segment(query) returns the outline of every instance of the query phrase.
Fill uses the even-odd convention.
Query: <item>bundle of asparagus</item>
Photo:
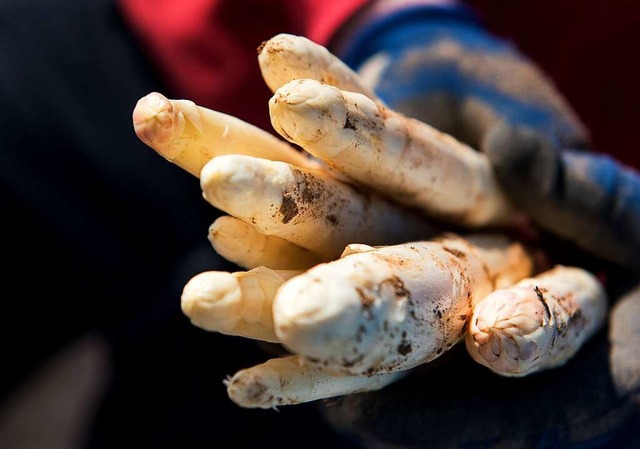
[[[185,285],[181,300],[182,309],[195,325],[210,331],[279,343],[292,354],[238,372],[225,381],[230,398],[242,407],[269,408],[381,388],[399,379],[416,366],[430,362],[466,338],[466,346],[474,359],[502,375],[521,375],[564,364],[602,324],[607,300],[597,280],[582,269],[561,267],[549,273],[535,273],[531,256],[522,244],[500,233],[482,231],[507,226],[517,213],[499,189],[486,158],[481,153],[419,121],[388,108],[356,74],[328,50],[303,37],[281,33],[260,46],[258,60],[264,80],[274,93],[268,107],[274,129],[285,139],[307,151],[306,155],[268,132],[230,116],[181,100],[171,100],[156,92],[141,98],[132,113],[136,135],[161,155],[199,178],[205,200],[227,214],[215,220],[208,233],[215,252],[249,271],[200,273]],[[446,233],[443,222],[470,230],[465,235]]]

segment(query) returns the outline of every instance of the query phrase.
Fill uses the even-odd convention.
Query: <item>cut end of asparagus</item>
[[[212,205],[240,219],[249,219],[265,209],[265,203],[256,200],[256,196],[266,202],[267,208],[278,208],[282,202],[283,186],[284,180],[282,171],[277,169],[287,164],[271,161],[266,165],[263,159],[240,155],[222,155],[214,158],[204,166],[200,174],[202,191],[205,198]],[[260,195],[255,194],[260,191]]]
[[[327,367],[311,363],[299,355],[294,355],[286,357],[272,359],[260,365],[242,370],[224,382],[227,387],[227,393],[231,400],[241,407],[267,409],[296,404],[361,392],[377,390],[403,377],[406,373],[398,373],[363,376],[352,376],[339,373]]]
[[[302,270],[307,269],[322,262],[321,256],[276,236],[267,236],[260,233],[253,227],[243,221],[230,216],[221,216],[215,220],[209,229],[208,238],[215,251],[226,259],[238,265],[249,269],[264,266],[279,270]]]
[[[476,361],[504,375],[520,376],[529,371],[528,366],[534,365],[541,352],[547,349],[539,346],[540,342],[545,343],[553,338],[554,329],[551,325],[552,316],[539,291],[532,287],[518,287],[494,291],[479,303],[474,311],[466,342],[469,352]]]
[[[246,266],[228,255],[243,254],[254,247],[246,247],[244,242],[254,236],[260,237],[261,235],[255,230],[253,234],[250,226],[242,221],[230,216],[220,216],[209,226],[207,238],[216,252],[232,262],[242,266]],[[252,241],[253,246],[257,243],[265,244],[262,242],[256,242]],[[246,268],[255,268],[259,264]]]
[[[312,270],[311,275],[292,279],[281,286],[274,300],[274,325],[276,334],[281,342],[292,351],[313,358],[325,360],[343,352],[345,343],[353,341],[354,332],[361,318],[361,300],[349,279],[341,276],[326,277],[321,274],[329,269],[326,265],[319,265]]]
[[[364,82],[361,77],[327,49],[305,37],[285,33],[281,33],[264,42],[258,49],[258,60],[260,69],[265,82],[273,92],[292,79],[313,79],[350,91],[359,92],[372,98],[376,98],[374,93]]]
[[[238,322],[241,315],[240,310],[242,303],[242,293],[237,278],[227,272],[210,271],[201,273],[195,276],[185,285],[181,298],[181,307],[183,312],[191,321],[195,325],[206,330],[217,331],[223,331],[233,328]]]
[[[296,78],[300,74],[312,73],[306,63],[310,58],[309,53],[313,51],[313,46],[323,50],[317,50],[323,58],[313,58],[316,63],[324,63],[323,59],[326,52],[323,48],[314,44],[306,38],[285,33],[281,33],[264,42],[258,50],[258,61],[264,81],[273,93],[281,86],[291,80],[292,72]],[[321,72],[324,67],[316,67],[316,72]],[[299,56],[293,59],[292,55]]]
[[[161,145],[170,140],[172,133],[175,111],[171,102],[163,95],[157,92],[153,92],[138,100],[133,112],[132,116],[135,133],[144,143],[160,152],[163,156],[168,157],[162,151]]]
[[[272,408],[278,405],[274,393],[280,390],[281,380],[277,371],[261,365],[261,370],[249,369],[241,370],[225,382],[229,398],[238,405],[245,408],[258,408],[267,409]]]

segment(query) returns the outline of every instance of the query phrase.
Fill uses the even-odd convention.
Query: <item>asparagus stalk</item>
[[[166,159],[174,163],[198,178],[202,167],[215,156],[222,154],[245,154],[268,159],[285,161],[301,166],[318,167],[318,163],[292,147],[284,141],[257,127],[232,116],[197,105],[191,101],[169,99],[157,92],[153,92],[138,100],[133,112],[133,122],[136,136]]]
[[[360,191],[320,170],[305,169],[288,164],[240,155],[223,155],[215,158],[204,167],[201,174],[201,185],[204,197],[210,204],[251,225],[262,234],[282,238],[319,255],[324,260],[330,260],[339,256],[347,244],[355,242],[371,244],[388,244],[410,239],[430,238],[434,233],[434,228],[425,217],[418,213],[392,203],[373,193]]]
[[[263,266],[278,270],[300,270],[309,268],[323,261],[320,256],[288,241],[276,236],[268,236],[260,233],[252,226],[232,216],[221,216],[214,221],[209,229],[208,238],[215,251],[226,259],[238,265],[248,269]]]
[[[273,329],[272,302],[278,287],[288,279],[300,273],[299,271],[272,270],[265,267],[259,267],[246,272],[238,272],[206,271],[195,276],[185,285],[181,298],[181,308],[194,325],[207,330],[271,342],[278,342]]]
[[[417,208],[434,217],[470,227],[507,224],[513,217],[513,209],[500,189],[486,157],[449,135],[440,132],[428,125],[394,111],[360,93],[349,92],[309,79],[297,79],[289,82],[278,89],[269,104],[272,125],[279,134],[325,162],[330,167],[361,184],[390,196],[400,203]]]
[[[281,405],[291,405],[360,392],[378,390],[403,377],[405,373],[395,373],[370,376],[355,376],[342,373],[338,373],[324,367],[307,363],[301,356],[292,356],[272,359],[264,363],[238,372],[225,382],[230,399],[240,406],[247,408],[275,408]]]
[[[309,360],[354,375],[367,375],[401,371],[429,362],[463,339],[474,303],[499,287],[509,285],[531,274],[532,262],[525,250],[517,243],[506,242],[492,247],[475,245],[469,240],[452,236],[436,241],[421,241],[375,248],[364,245],[350,246],[342,259],[319,265],[289,280],[279,287],[273,302],[273,316],[276,336],[291,352],[301,354]]]

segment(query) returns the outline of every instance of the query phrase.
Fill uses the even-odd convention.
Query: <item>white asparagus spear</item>
[[[294,79],[314,79],[338,87],[343,90],[358,92],[380,101],[375,94],[363,81],[358,74],[324,47],[302,36],[281,33],[264,42],[259,49],[258,62],[264,80],[268,87],[274,92],[281,86]]]
[[[607,311],[607,298],[603,287],[595,276],[581,268],[558,266],[535,277],[522,280],[512,287],[498,290],[490,294],[475,307],[466,339],[466,346],[473,359],[497,373],[505,376],[518,377],[564,365],[604,323]]]
[[[325,162],[329,166],[356,181],[390,196],[398,202],[421,209],[430,215],[467,226],[502,225],[512,219],[513,209],[499,188],[487,158],[466,145],[424,123],[395,112],[359,93],[349,92],[309,79],[298,79],[288,83],[278,89],[269,104],[272,125],[279,134]]]
[[[468,240],[452,236],[438,241],[415,242],[376,248],[359,245],[350,246],[341,259],[317,266],[287,281],[279,288],[273,303],[273,315],[276,334],[284,346],[316,363],[325,364],[352,374],[375,374],[405,370],[435,359],[463,338],[474,301],[485,296],[500,285],[509,285],[531,274],[532,261],[521,245],[514,243],[491,249],[473,245]]]
[[[169,99],[157,92],[153,92],[138,100],[133,112],[134,129],[138,137],[162,156],[197,177],[205,164],[216,155],[238,153],[275,160],[279,160],[302,166],[317,167],[318,163],[277,137],[255,126],[229,115],[196,105],[193,101]]]
[[[215,158],[206,165],[201,172],[201,185],[204,197],[209,203],[231,215],[250,224],[262,234],[280,237],[314,252],[326,261],[339,256],[347,244],[357,242],[372,244],[386,244],[431,237],[434,233],[433,228],[425,217],[388,201],[372,192],[360,191],[320,170],[307,170],[284,163],[240,155],[223,155]]]
[[[301,273],[298,271],[271,270],[265,267],[259,267],[246,272],[238,272],[206,271],[195,276],[185,285],[181,298],[181,309],[191,320],[193,324],[206,330],[272,342],[279,342],[273,330],[272,303],[277,288],[288,279]]]
[[[337,373],[323,367],[306,363],[304,359],[296,355],[273,359],[262,364],[239,371],[232,377],[225,381],[230,399],[241,407],[270,409],[282,405],[290,405],[361,392],[378,390],[403,377],[406,373],[396,373],[368,376],[353,376],[342,373]]]
[[[245,268],[250,269],[262,266],[278,270],[301,270],[309,268],[323,261],[318,255],[312,252],[279,237],[264,235],[248,224],[234,217],[228,216],[221,216],[215,220],[209,228],[208,239],[217,253],[226,259]]]

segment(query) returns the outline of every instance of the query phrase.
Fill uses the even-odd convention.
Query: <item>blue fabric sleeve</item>
[[[429,39],[429,35],[439,28],[459,25],[459,29],[463,30],[468,27],[481,27],[480,20],[470,8],[462,5],[451,7],[436,5],[414,5],[399,9],[390,14],[373,18],[361,24],[357,30],[351,30],[347,40],[337,53],[340,58],[350,66],[357,69],[367,58],[381,51],[394,51],[403,49],[415,44],[416,40],[425,42]]]

